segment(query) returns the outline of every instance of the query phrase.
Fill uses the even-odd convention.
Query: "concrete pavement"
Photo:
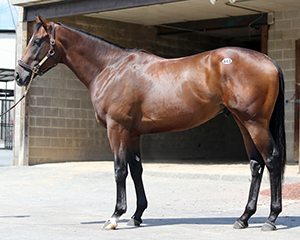
[[[8,150],[0,149],[0,167],[8,166],[12,166],[12,160],[13,152],[12,150]]]
[[[126,223],[135,210],[135,195],[132,182],[129,176],[127,181],[128,211],[121,219],[117,230],[106,231],[101,229],[102,224],[108,219],[114,210],[115,198],[115,188],[112,162],[82,162],[74,163],[46,164],[27,167],[16,167],[4,164],[0,162],[0,201],[1,205],[0,216],[0,240],[10,240],[61,239],[65,240],[74,239],[196,239],[281,239],[289,238],[298,239],[300,235],[300,200],[283,200],[284,209],[277,221],[277,232],[262,232],[260,228],[265,220],[269,213],[269,198],[265,196],[259,197],[258,211],[250,221],[249,228],[242,230],[235,230],[232,226],[236,219],[242,214],[248,195],[250,173],[248,164],[220,164],[208,163],[204,164],[154,163],[144,163],[144,182],[149,205],[143,216],[144,223],[138,228],[127,227]],[[298,166],[287,166],[286,182],[300,182],[298,174]],[[269,185],[267,176],[262,183],[262,189],[267,189]],[[2,156],[0,151],[0,160]]]

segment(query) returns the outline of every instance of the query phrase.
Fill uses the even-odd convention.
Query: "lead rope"
[[[14,108],[25,98],[28,93],[31,86],[32,81],[34,76],[33,72],[31,75],[31,78],[28,85],[27,86],[25,92],[21,98],[10,108],[6,111],[0,115],[1,118],[3,116]]]

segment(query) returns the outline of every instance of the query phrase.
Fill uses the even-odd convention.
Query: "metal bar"
[[[237,5],[238,2],[243,2],[241,1],[236,1],[235,4],[229,3],[231,2],[226,2],[225,5],[231,7],[233,7],[245,10],[252,11],[258,13],[263,13],[262,11],[254,9],[249,7],[241,6]]]

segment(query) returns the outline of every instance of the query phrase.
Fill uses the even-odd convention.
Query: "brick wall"
[[[88,91],[85,87],[65,65],[59,65],[44,76],[36,79],[31,88],[28,109],[29,165],[47,162],[86,160],[96,160],[111,159],[112,156],[105,129],[99,126],[96,122]],[[142,149],[143,157],[147,159],[153,158],[158,159],[212,158],[236,158],[245,159],[245,152],[238,128],[231,117],[220,116],[203,126],[184,132],[142,136]],[[150,52],[166,57],[173,57],[184,56],[227,45],[222,39],[200,35],[190,34],[157,37],[155,28],[131,24],[85,17],[70,17],[52,20],[84,30],[125,47],[143,48]],[[28,36],[31,37],[33,23],[28,26],[29,32]]]
[[[45,76],[36,80],[30,91],[29,128],[29,134],[30,138],[29,145],[29,160],[30,164],[34,164],[44,162],[50,162],[70,160],[96,160],[107,159],[110,155],[107,141],[103,141],[106,137],[106,131],[98,126],[95,118],[88,91],[64,65],[59,65],[57,68],[51,71]]]
[[[294,151],[294,106],[295,102],[293,99],[295,92],[295,41],[300,38],[300,9],[291,9],[278,12],[275,12],[275,23],[271,25],[269,30],[268,51],[268,55],[279,64],[282,68],[284,73],[285,79],[285,96],[286,100],[292,99],[286,105],[286,119],[287,153],[288,161],[293,161],[294,157],[293,155]]]

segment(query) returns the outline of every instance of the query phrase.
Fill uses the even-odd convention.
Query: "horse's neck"
[[[68,66],[75,74],[78,78],[88,89],[92,82],[101,72],[104,68],[117,61],[119,57],[123,54],[123,50],[110,45],[105,42],[92,37],[86,36],[78,32],[67,29],[64,29],[70,33],[64,34],[61,40],[63,46],[64,52],[62,58],[62,62]]]

